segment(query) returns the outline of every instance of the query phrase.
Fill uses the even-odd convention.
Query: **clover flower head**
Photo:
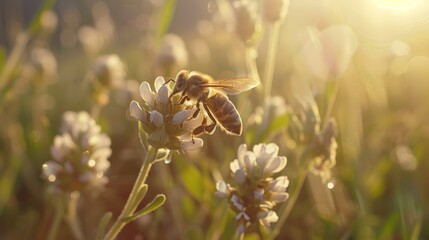
[[[188,62],[188,53],[186,49],[185,44],[182,39],[178,36],[174,34],[168,34],[164,36],[162,42],[161,47],[157,56],[157,61],[159,66],[164,69],[166,73],[170,73],[174,71],[182,68],[186,66]]]
[[[56,77],[57,73],[57,61],[55,57],[52,52],[48,49],[37,47],[31,50],[31,63],[33,70],[37,77],[36,82],[40,84],[43,83],[47,83],[51,81]]]
[[[416,170],[418,163],[416,158],[412,150],[409,146],[401,144],[397,145],[393,151],[393,155],[394,159],[396,162],[403,170],[410,171]]]
[[[278,204],[287,200],[289,196],[286,191],[289,184],[288,176],[279,176],[276,178],[271,177],[276,173],[278,173],[285,168],[287,162],[286,157],[278,156],[279,147],[275,144],[271,143],[269,144],[259,144],[254,146],[252,151],[248,151],[245,143],[239,146],[237,154],[237,159],[231,162],[230,167],[235,184],[232,186],[222,181],[217,182],[215,195],[221,198],[225,198],[229,199],[231,209],[237,214],[236,219],[238,222],[238,232],[244,232],[246,226],[254,223],[258,223],[268,228],[272,222],[276,222],[278,218],[277,214],[271,209]]]
[[[240,0],[235,2],[234,1],[235,19],[235,31],[237,35],[244,43],[248,43],[252,44],[252,43],[260,32],[261,28],[260,20],[257,14],[256,8],[256,4],[251,1]]]
[[[87,112],[65,112],[63,115],[63,121],[61,129],[61,134],[56,136],[51,147],[51,153],[53,160],[46,162],[43,166],[43,174],[50,183],[50,190],[55,193],[60,193],[78,191],[82,191],[89,188],[100,188],[108,182],[105,172],[109,169],[111,163],[107,160],[111,154],[110,144],[111,146],[111,139],[105,134],[101,133],[101,129]]]
[[[202,116],[192,117],[197,108],[187,105],[178,103],[179,96],[174,96],[170,97],[172,90],[170,86],[166,84],[163,77],[157,77],[154,83],[155,91],[153,91],[149,83],[145,81],[140,84],[140,94],[144,102],[143,106],[133,99],[130,104],[130,114],[132,118],[141,122],[143,128],[147,136],[148,143],[157,148],[166,148],[172,150],[183,150],[188,151],[197,149],[203,147],[203,142],[201,138],[192,138],[192,131],[202,123]]]
[[[118,56],[114,54],[109,55],[103,55],[99,57],[94,65],[92,70],[98,83],[106,88],[115,88],[122,85],[125,78],[126,73],[124,64]]]
[[[42,30],[47,33],[51,33],[54,32],[57,27],[58,23],[58,17],[54,11],[50,10],[46,10],[42,12],[40,18],[40,22]]]
[[[93,27],[87,26],[83,26],[79,28],[78,33],[78,38],[85,52],[90,56],[94,56],[105,44],[103,37],[99,31]]]

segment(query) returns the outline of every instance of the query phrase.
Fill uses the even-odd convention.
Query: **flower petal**
[[[151,111],[150,112],[150,122],[154,123],[157,127],[160,127],[164,125],[164,118],[162,114],[155,110]]]
[[[238,149],[237,153],[237,157],[240,162],[243,162],[245,154],[246,154],[247,150],[247,145],[245,144],[241,144]]]
[[[276,193],[271,193],[270,198],[271,201],[278,203],[283,202],[287,200],[289,196],[289,194],[285,192],[274,192]]]
[[[182,123],[187,119],[192,116],[196,109],[191,109],[189,110],[183,110],[178,112],[173,116],[172,120],[172,124],[178,125]]]
[[[181,146],[184,151],[191,151],[196,150],[202,147],[203,147],[203,140],[200,138],[193,138],[193,140],[181,140]]]
[[[240,199],[237,195],[233,195],[230,200],[233,205],[239,210],[240,210],[240,211],[244,209],[244,205],[242,203]]]
[[[145,111],[143,110],[142,109],[137,101],[133,100],[132,100],[130,104],[129,110],[130,108],[130,113],[131,117],[135,119],[140,121],[145,122],[147,121],[147,115]]]
[[[240,169],[241,167],[240,163],[236,158],[234,161],[230,163],[230,168],[233,173]]]
[[[182,129],[186,131],[191,131],[193,130],[202,124],[203,118],[202,114],[198,114],[198,116],[187,121],[183,122],[183,124]]]
[[[257,215],[261,222],[265,227],[270,227],[271,224],[270,223],[276,222],[278,221],[278,217],[276,213],[273,211],[267,211],[269,212],[264,211],[263,212],[259,212]]]
[[[245,168],[247,173],[252,173],[255,166],[257,166],[255,155],[254,156],[253,152],[247,152],[245,156],[244,155],[244,160]]]
[[[282,176],[278,177],[273,181],[270,183],[269,187],[271,191],[280,192],[284,192],[289,185],[289,181],[287,177],[288,176]]]
[[[254,151],[256,155],[263,158],[268,160],[269,159],[274,157],[278,155],[278,152],[279,148],[276,144],[272,143],[268,143],[270,144],[261,144],[254,146]]]
[[[220,198],[225,198],[229,197],[230,191],[227,185],[224,181],[219,181],[216,183],[216,187],[217,191],[215,193],[216,196]]]
[[[265,166],[264,173],[265,174],[270,175],[274,173],[276,173],[282,170],[286,166],[287,162],[287,158],[283,156],[277,156]]]
[[[246,180],[246,174],[244,169],[239,169],[233,173],[233,176],[236,183],[240,185],[244,184]]]
[[[169,98],[169,91],[170,89],[166,86],[168,85],[161,85],[161,86],[158,91],[157,96],[158,102],[164,105],[167,105]]]
[[[148,82],[144,81],[143,81],[140,86],[140,94],[142,98],[148,105],[152,107],[154,106],[155,94],[151,89],[151,88]]]
[[[162,76],[158,76],[155,80],[154,82],[155,90],[158,94],[160,88],[162,87],[160,86],[163,86],[165,82],[164,78]]]

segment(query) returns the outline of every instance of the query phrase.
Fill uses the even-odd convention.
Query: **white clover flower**
[[[55,57],[52,52],[48,49],[37,47],[31,50],[31,64],[27,70],[29,73],[33,73],[35,78],[35,82],[40,84],[53,82],[57,75],[57,69],[58,65]]]
[[[188,53],[184,41],[178,36],[174,34],[166,34],[163,38],[160,49],[157,56],[157,62],[160,67],[165,70],[166,73],[170,73],[174,71],[182,68],[186,66],[188,62]]]
[[[268,228],[271,226],[271,223],[274,223],[278,221],[278,217],[276,213],[276,212],[269,210],[271,211],[263,211],[259,213],[258,212],[258,217],[261,224]]]
[[[238,152],[238,158],[233,161],[230,166],[233,173],[234,178],[238,184],[244,184],[244,176],[246,176],[252,181],[257,182],[272,175],[282,170],[286,165],[287,161],[286,157],[281,156],[277,156],[278,152],[278,146],[272,143],[270,144],[259,144],[254,146],[252,151],[247,151],[247,148],[245,144],[240,145]]]
[[[124,64],[118,56],[114,54],[108,55],[103,55],[99,57],[94,65],[92,70],[96,80],[99,84],[108,89],[112,88],[116,88],[122,85],[125,79],[126,73]]]
[[[254,223],[259,223],[265,227],[269,227],[271,223],[276,222],[278,218],[275,212],[271,210],[278,203],[286,201],[289,196],[286,190],[289,184],[289,179],[285,176],[279,176],[273,180],[272,175],[279,172],[284,169],[287,163],[286,157],[278,156],[279,147],[275,144],[271,143],[269,144],[259,144],[254,146],[252,151],[248,151],[245,143],[239,146],[237,154],[237,159],[231,162],[230,167],[236,188],[222,181],[217,182],[215,195],[221,198],[225,198],[229,199],[231,209],[237,213],[236,218],[238,222],[238,231],[243,233],[247,225]]]
[[[216,196],[220,198],[224,198],[229,197],[231,193],[229,184],[227,184],[223,181],[219,181],[218,183],[217,181],[216,187],[217,191],[215,193]]]
[[[154,83],[155,90],[153,91],[149,83],[145,81],[140,84],[140,95],[144,102],[143,106],[133,99],[130,104],[130,114],[132,118],[141,122],[144,129],[148,136],[148,142],[153,146],[159,148],[166,148],[174,150],[181,150],[190,151],[203,147],[203,142],[201,138],[192,138],[192,131],[202,123],[202,117],[200,114],[194,118],[193,115],[196,109],[192,107],[182,104],[178,104],[178,96],[169,97],[172,91],[170,87],[165,81],[163,77],[157,77]]]
[[[100,187],[106,184],[108,180],[104,173],[110,168],[110,163],[107,159],[111,156],[111,139],[105,134],[101,133],[101,129],[90,116],[87,112],[65,112],[63,115],[63,121],[61,129],[61,134],[56,136],[51,147],[51,153],[53,160],[46,162],[43,166],[43,174],[51,184],[51,190],[54,192],[64,192],[81,191],[88,188],[95,187]]]

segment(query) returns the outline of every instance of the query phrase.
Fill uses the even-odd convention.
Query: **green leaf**
[[[201,201],[203,200],[204,186],[203,177],[200,171],[194,166],[190,164],[189,164],[182,166],[180,170],[182,182],[187,191],[195,198]]]
[[[260,137],[260,141],[263,142],[267,141],[270,135],[274,134],[282,130],[287,128],[289,125],[290,120],[290,116],[287,112],[287,114],[280,115],[275,117],[270,123],[266,130],[264,131],[263,131]]]
[[[259,234],[253,233],[249,233],[251,234],[246,234],[244,238],[244,240],[258,240],[262,239],[257,235]]]
[[[22,162],[20,158],[20,156],[13,156],[7,167],[1,172],[0,179],[0,215],[2,212],[6,207],[9,200],[13,195],[15,190],[15,186],[18,176],[19,173],[22,167]],[[0,159],[0,161],[4,161],[4,159]]]
[[[422,225],[422,221],[421,217],[419,217],[413,229],[412,234],[410,239],[413,240],[418,240],[420,235]]]
[[[160,15],[159,24],[157,28],[156,37],[157,43],[159,43],[160,42],[162,38],[168,30],[169,27],[174,13],[176,2],[176,0],[166,0],[166,1]]]
[[[144,208],[133,215],[129,217],[123,218],[120,220],[127,223],[137,219],[157,209],[164,204],[166,199],[165,195],[161,194],[158,194],[154,199],[154,200],[144,207]]]
[[[97,240],[101,240],[102,239],[107,225],[111,219],[112,217],[112,213],[110,212],[108,212],[104,214],[100,221],[97,232],[96,238]]]
[[[383,222],[385,222],[381,232],[378,238],[376,239],[391,239],[393,236],[395,230],[397,230],[397,225],[399,221],[399,214],[396,212],[395,212],[391,214],[389,218],[388,218]]]
[[[36,32],[40,29],[41,23],[40,18],[44,11],[48,10],[52,8],[56,2],[56,0],[45,0],[43,4],[39,9],[35,16],[33,18],[28,28],[30,35],[35,33]]]
[[[0,47],[0,71],[1,73],[3,69],[5,64],[6,58],[6,52],[4,48],[2,47]]]
[[[133,204],[134,206],[138,206],[141,202],[145,196],[148,190],[148,186],[149,185],[145,184],[138,190],[138,192]]]

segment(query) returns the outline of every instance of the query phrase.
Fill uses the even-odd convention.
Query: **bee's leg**
[[[211,134],[210,135],[214,133],[215,128],[217,124],[217,121],[216,120],[210,111],[210,110],[207,105],[203,103],[203,106],[204,108],[207,113],[207,114],[212,122],[212,124],[208,125],[206,125],[205,129],[207,133]]]
[[[182,96],[179,100],[178,106],[179,105],[180,105],[187,101],[191,100],[190,99],[189,97],[185,95],[183,97],[183,93]]]
[[[192,118],[196,118],[198,115],[200,111],[200,109],[201,108],[197,107],[195,112],[193,114]]]
[[[201,125],[194,129],[192,133],[192,140],[193,144],[195,144],[194,137],[194,136],[198,136],[204,133],[206,133],[206,127],[207,119],[204,117],[202,122]]]
[[[215,123],[208,125],[205,127],[205,132],[210,135],[212,135],[214,132],[216,128],[217,124]]]

